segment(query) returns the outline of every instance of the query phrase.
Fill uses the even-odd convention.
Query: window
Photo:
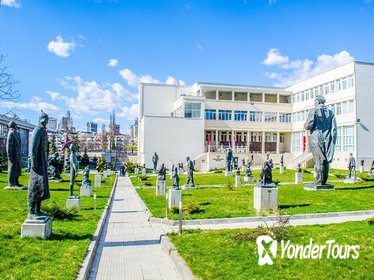
[[[337,103],[336,106],[336,115],[340,115],[341,113],[341,103]]]
[[[331,104],[330,106],[329,104],[330,109],[333,111],[334,115],[336,115],[336,111],[335,108],[336,108],[335,104]]]
[[[262,112],[254,111],[250,111],[249,121],[254,122],[261,122],[262,120]]]
[[[331,93],[334,93],[335,91],[335,83],[334,82],[330,82],[330,87]]]
[[[256,141],[257,139],[257,133],[255,132],[251,132],[251,142],[258,142]]]
[[[265,138],[265,142],[271,142],[271,133],[267,132],[266,133]]]
[[[305,99],[305,97],[304,92],[301,92],[301,101],[304,101]]]
[[[191,103],[187,102],[189,103],[185,103],[185,118],[193,118],[197,119],[201,117],[201,103]]]
[[[346,101],[344,102],[342,102],[342,114],[346,114],[348,111],[348,102]]]
[[[353,151],[354,145],[354,127],[352,126],[345,126],[347,127],[343,127],[343,150],[346,151]]]
[[[354,80],[353,75],[352,75],[348,77],[348,88],[352,88],[354,85]]]
[[[208,120],[216,120],[216,110],[214,109],[205,109],[205,119]]]
[[[279,122],[286,123],[292,122],[291,121],[291,114],[289,113],[280,113],[279,118]]]
[[[265,122],[276,122],[277,120],[277,113],[275,112],[265,112]]]
[[[318,87],[315,87],[314,90],[314,96],[317,96],[318,94]]]
[[[230,110],[219,110],[219,120],[230,120],[231,122],[232,118],[232,111]]]
[[[277,141],[277,134],[275,133],[273,133],[272,137],[273,135],[272,140],[272,142],[276,143]]]
[[[347,78],[343,78],[342,81],[342,90],[348,89],[347,88]]]
[[[324,87],[325,95],[328,95],[330,90],[329,84],[325,84]]]
[[[320,85],[319,88],[319,93],[320,95],[324,95],[323,86],[324,85]]]
[[[234,111],[234,120],[237,121],[247,121],[247,111]]]
[[[341,127],[338,127],[337,130],[337,138],[335,146],[335,151],[341,151]]]
[[[337,92],[341,90],[341,80],[339,79],[335,81],[336,85],[336,90]]]
[[[306,96],[305,99],[308,100],[309,98],[309,89],[305,91]]]
[[[354,112],[354,100],[350,100],[349,102],[348,100],[348,113],[350,113]]]
[[[310,89],[310,97],[311,99],[314,98],[314,94],[313,89]]]
[[[294,151],[295,152],[300,152],[301,150],[301,133],[299,132],[294,132],[293,135]]]
[[[284,134],[280,134],[280,143],[284,143],[285,142],[285,138]]]

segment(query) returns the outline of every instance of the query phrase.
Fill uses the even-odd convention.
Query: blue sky
[[[122,131],[126,131],[137,115],[137,86],[140,81],[193,84],[197,81],[259,85],[286,85],[353,60],[374,62],[374,3],[370,0],[340,1],[230,0],[180,0],[150,0],[146,1],[96,0],[0,0],[0,53],[7,55],[6,63],[19,81],[17,88],[22,96],[15,102],[1,102],[0,113],[4,113],[12,108],[16,114],[36,124],[39,109],[44,109],[52,116],[60,118],[70,108],[76,128],[84,130],[86,121],[108,122],[110,111],[115,110]]]

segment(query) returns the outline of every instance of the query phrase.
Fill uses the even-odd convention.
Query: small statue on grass
[[[158,170],[158,174],[157,179],[160,180],[164,180],[162,181],[166,180],[166,168],[163,162],[162,164],[159,171]]]
[[[155,172],[157,169],[157,164],[159,160],[159,157],[156,152],[155,152],[152,158],[152,159],[154,170]]]
[[[356,162],[355,158],[354,158],[352,153],[351,152],[348,160],[348,170],[349,170],[348,174],[348,178],[356,178]]]
[[[78,197],[74,195],[73,191],[76,177],[77,177],[78,167],[78,163],[76,153],[76,147],[74,143],[71,143],[70,148],[70,183],[69,187],[70,191],[70,195],[69,198],[76,198]]]
[[[193,171],[194,173],[194,166],[193,161],[189,158],[191,157],[187,157],[186,159],[187,163],[187,180],[186,185],[188,185],[192,187],[195,187],[194,180]]]
[[[264,162],[261,173],[259,182],[260,182],[262,186],[273,185],[274,183],[272,180],[272,164],[269,160]]]
[[[180,181],[178,173],[179,173],[178,168],[179,167],[175,166],[172,171],[172,178],[173,184],[172,189],[177,190],[181,189],[179,187],[179,181]]]
[[[13,188],[20,188],[24,187],[19,183],[19,176],[21,176],[22,166],[21,140],[18,130],[18,126],[14,121],[10,121],[8,125],[8,132],[6,146],[6,151],[8,159],[8,187]]]

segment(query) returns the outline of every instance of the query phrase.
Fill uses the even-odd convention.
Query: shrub
[[[54,219],[63,220],[68,219],[66,220],[71,220],[77,215],[78,211],[78,209],[74,207],[72,208],[67,208],[61,207],[55,202],[53,202],[52,205],[49,205],[43,206],[43,210],[50,214]]]
[[[234,185],[232,181],[228,178],[226,186],[229,190],[233,190],[234,189]]]
[[[372,226],[374,226],[374,217],[370,217],[372,218],[367,219],[368,224]]]
[[[127,161],[125,164],[127,172],[130,174],[130,173],[134,173],[135,167],[135,163],[131,161]]]

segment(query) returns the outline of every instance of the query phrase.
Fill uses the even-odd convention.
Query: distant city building
[[[50,131],[56,131],[58,127],[58,125],[57,118],[51,117],[50,116],[48,121],[47,128]]]
[[[87,122],[86,127],[86,131],[88,132],[97,133],[98,124],[91,121],[92,122]]]
[[[59,130],[63,132],[64,133],[70,133],[72,131],[73,121],[70,114],[70,111],[67,111],[67,115],[62,117],[60,121],[60,123]]]
[[[120,134],[120,125],[116,124],[115,125],[115,132],[116,136],[118,134]]]
[[[137,119],[136,117],[135,122],[134,124],[130,126],[130,137],[135,138],[138,136],[138,117]]]

